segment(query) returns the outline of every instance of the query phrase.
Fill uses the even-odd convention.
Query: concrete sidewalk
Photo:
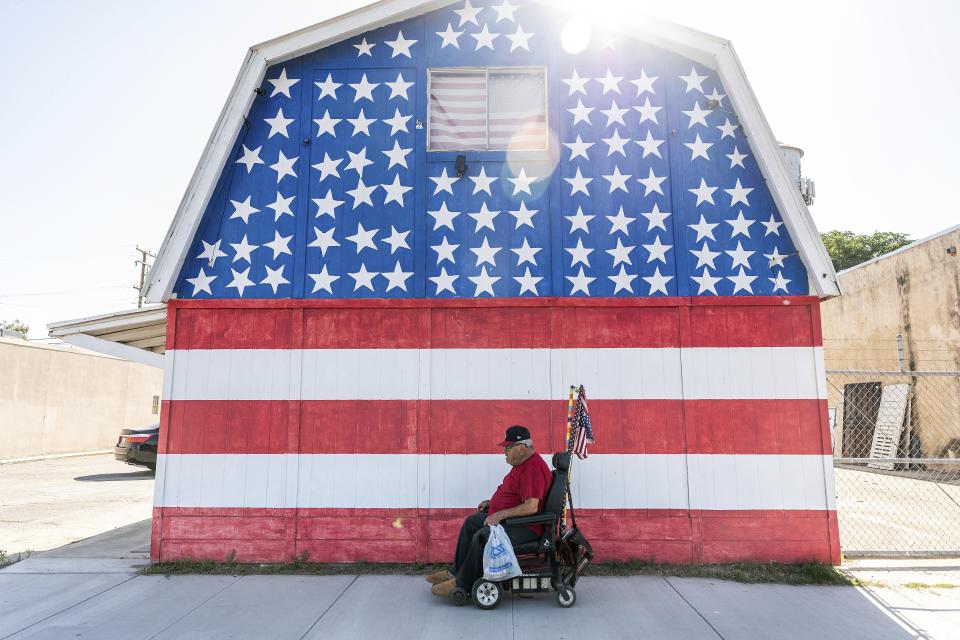
[[[509,597],[494,611],[482,611],[472,606],[459,608],[432,596],[423,578],[406,576],[137,576],[136,565],[144,564],[149,520],[21,561],[0,571],[0,638],[370,638],[572,638],[834,638],[852,639],[960,638],[960,589],[858,588],[742,584],[709,579],[649,577],[584,577],[578,585],[576,606],[561,610],[551,593],[526,598]],[[869,571],[890,573],[895,567],[870,566]]]

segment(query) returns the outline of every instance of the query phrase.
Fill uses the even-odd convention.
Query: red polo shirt
[[[488,513],[491,514],[514,507],[523,503],[529,498],[533,497],[539,500],[538,509],[542,511],[545,499],[552,480],[552,472],[539,454],[533,454],[520,464],[512,468],[491,498]],[[543,533],[544,525],[529,525],[527,526],[539,536]]]

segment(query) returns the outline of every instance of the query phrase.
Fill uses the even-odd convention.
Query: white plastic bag
[[[483,556],[484,579],[492,581],[501,581],[522,575],[517,559],[513,550],[511,541],[502,525],[491,525],[490,530],[490,535],[486,543]]]

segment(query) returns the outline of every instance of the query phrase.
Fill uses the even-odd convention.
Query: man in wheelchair
[[[456,604],[464,604],[472,596],[475,603],[482,608],[492,608],[498,604],[503,587],[517,591],[547,591],[555,588],[561,606],[572,606],[575,597],[572,590],[578,573],[587,563],[591,554],[588,543],[573,527],[557,539],[559,521],[567,498],[567,471],[569,467],[569,453],[554,455],[556,472],[552,472],[540,456],[535,453],[529,430],[523,426],[515,425],[508,428],[502,443],[507,463],[512,467],[490,500],[481,502],[477,512],[467,517],[460,529],[454,563],[450,568],[427,576],[435,595],[445,597],[452,596]],[[523,576],[501,584],[483,581],[483,550],[490,533],[488,525],[503,524],[524,572]],[[554,551],[560,542],[563,547],[560,559]]]

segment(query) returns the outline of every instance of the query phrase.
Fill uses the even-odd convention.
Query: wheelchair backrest
[[[570,458],[570,454],[562,452],[560,453],[555,453],[552,460],[554,468],[553,475],[553,479],[545,500],[542,511],[560,514],[563,509],[566,497],[567,474],[569,469]]]

